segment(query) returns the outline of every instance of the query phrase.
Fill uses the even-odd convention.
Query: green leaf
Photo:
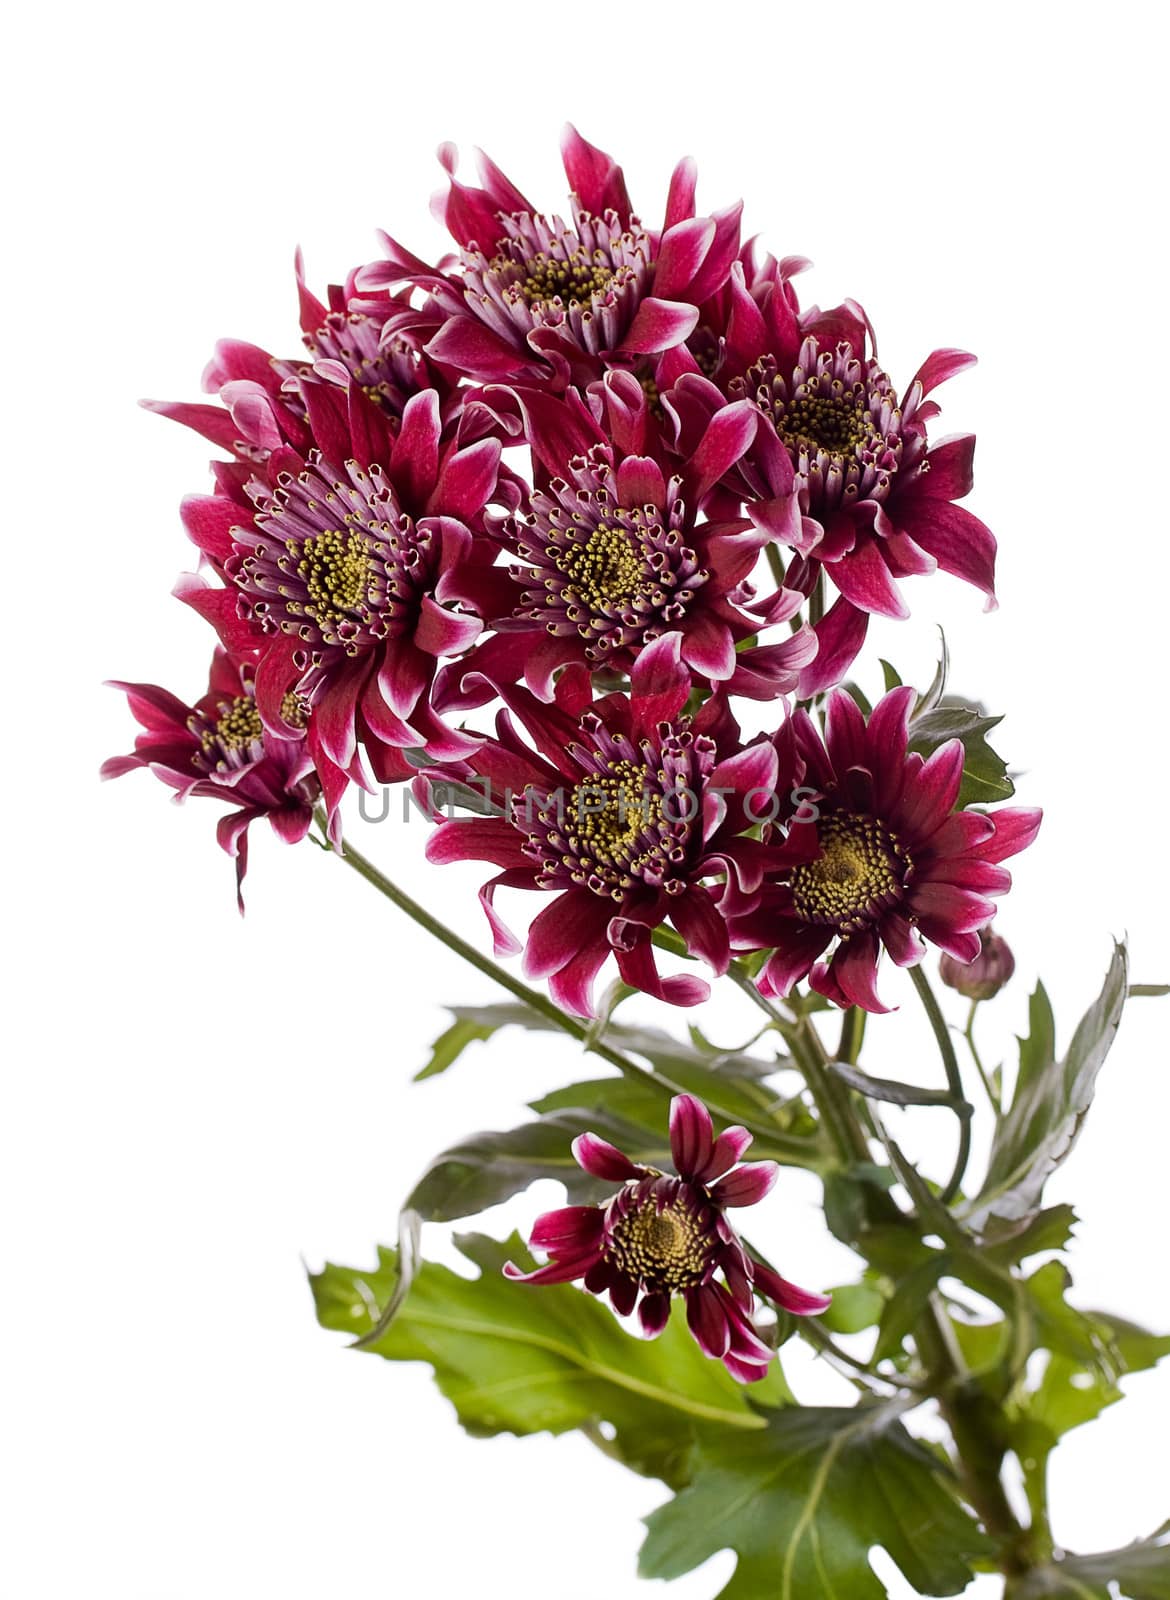
[[[610,1022],[603,1037],[624,1054],[643,1057],[653,1070],[661,1098],[661,1110],[651,1119],[654,1129],[665,1128],[668,1097],[679,1092],[691,1093],[702,1099],[717,1120],[745,1125],[757,1140],[752,1157],[817,1168],[824,1158],[814,1121],[800,1098],[787,1099],[762,1080],[760,1059],[734,1052],[707,1052],[655,1028]],[[456,1019],[479,1028],[498,1029],[510,1024],[534,1031],[557,1031],[551,1021],[514,1002],[495,1005],[453,1008]],[[648,1107],[647,1092],[654,1093],[654,1083],[642,1079],[643,1093],[631,1096],[617,1086],[621,1079],[591,1080],[592,1100],[580,1104],[627,1108],[634,1103]],[[567,1105],[564,1092],[537,1102],[536,1109],[562,1109]],[[788,1065],[787,1058],[777,1058],[771,1068],[772,1073]],[[614,1084],[612,1094],[602,1090],[603,1083]],[[643,1121],[647,1112],[630,1120]]]
[[[598,1110],[561,1110],[509,1131],[479,1133],[459,1142],[437,1156],[404,1203],[427,1221],[449,1221],[471,1216],[520,1192],[540,1178],[555,1178],[566,1186],[570,1203],[591,1203],[611,1195],[614,1185],[591,1177],[578,1166],[570,1150],[573,1139],[590,1130],[622,1148],[635,1162],[661,1167],[669,1158],[664,1109],[657,1132],[650,1132]]]
[[[1010,798],[1014,792],[1014,786],[1008,775],[1006,764],[987,742],[987,734],[1003,720],[1000,716],[988,717],[976,703],[949,695],[943,697],[937,706],[911,718],[909,749],[927,756],[949,740],[958,738],[964,746],[963,778],[958,799],[958,806],[994,803]]]
[[[874,1076],[849,1063],[835,1060],[829,1062],[830,1069],[854,1090],[866,1097],[901,1106],[944,1106],[957,1110],[955,1101],[949,1091],[927,1089],[900,1081]],[[972,1108],[965,1102],[961,1103],[967,1107],[966,1114],[970,1114]]]
[[[1116,1583],[1124,1600],[1170,1600],[1170,1522],[1148,1538],[1116,1550],[1089,1555],[1068,1555],[1011,1583],[1007,1591],[1008,1600],[1109,1600],[1111,1583]]]
[[[989,1553],[989,1543],[959,1503],[938,1459],[909,1437],[900,1420],[901,1402],[857,1408],[805,1407],[770,1413],[765,1432],[726,1434],[697,1444],[692,1484],[647,1519],[649,1532],[640,1557],[640,1572],[647,1578],[674,1578],[694,1569],[721,1549],[732,1548],[738,1557],[735,1573],[718,1600],[801,1600],[814,1596],[832,1600],[883,1600],[884,1590],[869,1565],[868,1550],[883,1545],[920,1594],[956,1595],[972,1580],[971,1562]]]
[[[767,1424],[749,1401],[783,1405],[792,1399],[777,1361],[768,1378],[748,1389],[732,1380],[719,1363],[705,1357],[691,1338],[679,1303],[662,1337],[649,1342],[630,1335],[601,1301],[572,1286],[532,1286],[510,1281],[501,1274],[505,1260],[531,1264],[518,1236],[502,1242],[474,1234],[457,1236],[457,1246],[482,1274],[471,1281],[434,1262],[423,1262],[395,1319],[370,1349],[387,1360],[426,1361],[465,1428],[474,1435],[553,1433],[608,1423],[615,1433],[607,1447],[632,1469],[678,1485],[687,1481],[691,1452],[705,1438],[739,1441],[764,1433]],[[372,1272],[330,1264],[310,1279],[319,1321],[326,1327],[359,1337],[373,1329],[397,1282],[397,1253],[383,1248]]]
[[[941,703],[946,691],[950,662],[949,651],[944,630],[940,626],[940,658],[935,674],[925,693],[921,696],[915,709],[915,716],[921,716],[936,709]]]
[[[998,1265],[1015,1265],[1032,1255],[1052,1250],[1063,1250],[1068,1243],[1078,1219],[1072,1206],[1063,1203],[1042,1210],[1023,1225],[993,1217],[984,1232],[984,1253]]]
[[[941,1277],[951,1270],[951,1261],[947,1252],[936,1252],[899,1281],[893,1295],[884,1308],[872,1360],[874,1364],[886,1359],[893,1359],[901,1352],[903,1341],[919,1320]]]
[[[1092,1100],[1096,1077],[1114,1041],[1126,998],[1127,959],[1124,945],[1117,945],[1101,993],[1080,1021],[1063,1062],[1042,1059],[1049,1047],[1047,1003],[1041,988],[1033,998],[1033,1031],[1021,1046],[1021,1072],[1010,1108],[997,1126],[984,1185],[967,1210],[966,1219],[972,1227],[986,1228],[993,1217],[1026,1223],[1039,1211],[1046,1181],[1072,1150]]]
[[[886,1299],[874,1284],[864,1281],[831,1289],[832,1301],[828,1310],[821,1314],[820,1321],[830,1332],[838,1334],[854,1334],[876,1324],[880,1320]]]
[[[499,1023],[477,1021],[469,1017],[456,1015],[455,1021],[434,1041],[430,1060],[415,1076],[414,1081],[418,1082],[443,1072],[457,1060],[470,1043],[489,1039],[497,1030]]]
[[[885,658],[878,658],[882,670],[885,693],[888,693],[902,685],[902,680],[896,669]]]
[[[1036,1391],[1025,1398],[1019,1413],[1044,1429],[1051,1439],[1050,1449],[1063,1434],[1094,1419],[1123,1396],[1114,1375],[1092,1362],[1087,1362],[1061,1352],[1052,1353]],[[1090,1313],[1093,1323],[1103,1325],[1120,1375],[1149,1369],[1170,1353],[1170,1336],[1158,1336],[1123,1320],[1100,1313]]]

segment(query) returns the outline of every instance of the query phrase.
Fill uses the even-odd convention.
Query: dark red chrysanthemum
[[[431,333],[425,352],[433,361],[484,381],[539,378],[559,388],[597,378],[608,365],[627,365],[680,344],[696,326],[699,304],[723,285],[738,249],[740,205],[708,217],[694,216],[694,164],[682,162],[672,178],[662,232],[648,230],[633,214],[621,168],[569,126],[561,143],[565,169],[572,191],[570,220],[538,211],[489,159],[478,152],[481,190],[457,181],[455,147],[444,144],[439,153],[450,183],[434,208],[461,248],[456,263],[431,267],[386,236],[387,257],[356,275],[359,290],[378,292],[407,282],[426,289],[431,297],[412,324]]]
[[[189,532],[227,588],[188,578],[176,592],[216,626],[229,648],[258,650],[257,704],[266,727],[274,736],[292,736],[280,710],[290,692],[299,695],[310,711],[306,734],[333,816],[348,779],[359,778],[358,741],[371,753],[424,747],[436,759],[461,759],[476,742],[446,726],[431,706],[430,691],[439,660],[463,652],[481,632],[482,622],[464,607],[457,591],[461,569],[494,559],[494,547],[477,545],[472,531],[496,485],[501,446],[490,438],[463,446],[442,427],[439,397],[433,390],[413,395],[393,427],[361,390],[312,381],[301,384],[314,447],[302,457],[285,451],[288,469],[277,472],[272,488],[264,477],[249,478],[244,493],[191,498],[183,508]],[[383,761],[375,761],[377,776],[402,776]]]
[[[670,1141],[676,1177],[633,1163],[620,1150],[593,1134],[580,1135],[571,1148],[580,1166],[594,1177],[623,1186],[605,1206],[571,1206],[539,1216],[530,1237],[531,1248],[549,1253],[549,1263],[526,1275],[510,1263],[503,1270],[514,1280],[538,1284],[584,1280],[585,1288],[598,1295],[607,1292],[616,1311],[628,1317],[637,1308],[643,1333],[654,1338],[666,1327],[673,1295],[683,1296],[689,1327],[700,1348],[742,1383],[764,1379],[774,1354],[750,1321],[756,1293],[794,1316],[816,1315],[828,1308],[830,1297],[802,1290],[750,1255],[726,1216],[727,1209],[755,1204],[770,1192],[780,1169],[771,1161],[736,1166],[753,1139],[744,1127],[732,1126],[716,1137],[707,1108],[685,1093],[671,1100]]]
[[[802,698],[839,682],[864,642],[870,615],[908,616],[898,580],[941,569],[974,584],[994,604],[995,539],[982,522],[956,503],[972,489],[974,436],[957,436],[928,449],[927,424],[940,409],[928,396],[943,381],[974,363],[974,357],[953,349],[935,350],[900,396],[872,353],[873,331],[862,309],[851,301],[829,311],[800,311],[789,277],[806,263],[799,259],[771,262],[748,280],[743,259],[732,267],[721,308],[727,319],[712,367],[714,382],[674,351],[660,363],[658,381],[684,440],[726,400],[751,400],[765,422],[727,480],[754,522],[795,552],[784,582],[810,595],[824,573],[841,595],[818,625],[819,653],[801,677]]]
[[[544,705],[523,688],[499,684],[498,692],[528,731],[536,751],[521,742],[507,714],[500,719],[498,739],[485,741],[461,771],[485,779],[501,815],[442,821],[428,843],[428,860],[439,863],[468,859],[490,861],[502,869],[480,894],[501,955],[520,948],[492,907],[498,886],[547,891],[557,896],[530,925],[525,960],[528,975],[547,978],[556,1003],[579,1015],[592,1014],[592,981],[611,952],[626,983],[676,1004],[693,1005],[708,997],[707,983],[688,976],[661,978],[654,961],[650,932],[667,920],[717,973],[726,971],[730,956],[725,915],[750,908],[758,886],[766,848],[745,833],[754,819],[744,805],[749,796],[768,799],[777,773],[776,751],[767,740],[723,755],[702,714],[693,722],[680,714],[692,688],[675,632],[643,648],[634,665],[630,696],[614,694],[592,703],[587,676],[565,675],[557,685],[557,705]]]
[[[236,861],[238,893],[247,868],[247,831],[253,821],[265,816],[282,840],[295,844],[307,834],[320,788],[303,736],[305,706],[293,696],[284,709],[289,728],[302,727],[301,738],[273,738],[265,732],[255,700],[255,662],[215,649],[207,693],[191,707],[156,685],[115,682],[111,686],[125,691],[131,711],[143,728],[132,754],[107,760],[100,770],[104,780],[147,767],[183,799],[193,795],[224,801],[238,808],[220,820],[216,832],[221,845]]]
[[[445,675],[452,704],[467,704],[462,685],[472,673],[514,680],[521,675],[542,699],[551,699],[554,673],[569,663],[628,674],[640,650],[668,631],[682,634],[681,657],[694,677],[760,700],[792,692],[817,645],[809,627],[787,634],[781,643],[740,649],[766,626],[788,621],[804,602],[800,593],[783,589],[758,602],[751,579],[768,538],[745,518],[710,521],[701,513],[707,496],[755,437],[758,416],[750,405],[727,406],[713,419],[689,456],[664,466],[644,387],[629,373],[609,373],[587,398],[571,391],[566,402],[525,387],[507,391],[536,462],[539,482],[502,526],[501,543],[514,560],[511,567],[477,568],[480,586],[464,596],[498,633]]]
[[[1042,818],[1039,810],[1002,807],[992,813],[957,808],[965,752],[957,738],[942,745],[927,758],[908,749],[914,690],[903,686],[884,696],[867,720],[849,694],[839,690],[829,698],[824,739],[805,710],[797,710],[782,733],[781,790],[790,794],[799,785],[807,798],[792,819],[758,906],[732,924],[733,945],[742,950],[773,950],[758,979],[763,993],[783,996],[806,975],[814,989],[840,1005],[885,1011],[874,986],[882,947],[899,966],[913,966],[924,958],[927,940],[962,962],[971,961],[980,951],[980,931],[996,913],[992,898],[1010,888],[1010,874],[1000,863],[1032,843]]]

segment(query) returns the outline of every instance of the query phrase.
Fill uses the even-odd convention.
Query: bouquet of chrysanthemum
[[[176,591],[216,632],[208,691],[190,705],[154,685],[120,684],[143,731],[106,776],[146,765],[179,793],[224,801],[217,832],[243,886],[250,824],[263,816],[288,843],[311,837],[511,994],[502,1005],[458,1009],[426,1072],[504,1027],[559,1031],[567,1073],[589,1051],[607,1071],[549,1092],[523,1127],[470,1137],[438,1156],[403,1204],[398,1243],[371,1272],[330,1266],[312,1279],[320,1320],[390,1360],[425,1360],[473,1433],[581,1430],[630,1469],[662,1478],[674,1494],[650,1519],[642,1572],[672,1578],[727,1547],[739,1558],[725,1597],[877,1596],[867,1551],[882,1545],[921,1594],[957,1594],[978,1570],[1003,1573],[1009,1596],[1166,1596],[1166,1529],[1124,1550],[1083,1556],[1054,1548],[1047,1515],[1046,1468],[1061,1435],[1117,1399],[1117,1377],[1170,1351],[1170,1341],[1067,1303],[1070,1207],[1044,1204],[1045,1181],[1070,1152],[1129,995],[1123,947],[1062,1055],[1042,987],[1014,1071],[985,1068],[975,1040],[975,1013],[1012,977],[1013,957],[990,923],[1041,814],[1009,805],[1013,784],[987,737],[997,720],[948,689],[946,651],[930,686],[910,687],[883,661],[884,693],[872,704],[851,677],[872,616],[906,617],[901,579],[943,569],[994,603],[995,538],[959,501],[972,489],[973,435],[936,439],[937,389],[973,358],[940,348],[899,388],[878,363],[873,328],[858,302],[802,308],[793,281],[808,263],[741,241],[739,205],[699,214],[691,161],[673,171],[660,220],[639,221],[615,161],[567,130],[568,219],[541,212],[485,157],[473,188],[442,149],[449,186],[435,204],[456,248],[433,267],[387,235],[384,255],[318,300],[297,270],[305,356],[281,360],[242,342],[220,343],[204,378],[214,404],[153,403],[218,446],[213,493],[187,498],[182,519],[203,560]],[[519,955],[532,987],[407,896],[343,838],[346,792],[395,785],[428,820],[427,860],[487,864],[480,898],[498,959]],[[818,1175],[829,1229],[857,1253],[857,1280],[826,1294],[797,1287],[739,1233],[732,1214],[783,1195],[783,1167]],[[935,1082],[876,1076],[859,1064],[868,1018],[882,1013],[882,955],[910,972],[938,1047]],[[420,1224],[473,1215],[555,1175],[571,1203],[538,1217],[528,1242],[463,1235],[476,1280],[421,1258]],[[760,1032],[731,1050],[621,1017],[631,995],[692,1009],[711,993],[705,973],[732,983],[758,1008]],[[781,1375],[784,1344],[804,1338],[857,1389],[855,1406],[802,1406]],[[955,1158],[928,1175],[907,1158],[887,1128],[889,1105],[953,1117]],[[949,1023],[926,971],[935,950],[942,982],[970,1002],[964,1027]],[[992,1120],[986,1171],[969,1170],[976,1101]],[[498,905],[510,892],[536,911],[521,940]],[[1004,1486],[1010,1456],[1023,1474],[1022,1500]]]

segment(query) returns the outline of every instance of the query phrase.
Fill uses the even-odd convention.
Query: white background
[[[138,395],[193,398],[214,337],[231,333],[287,354],[298,348],[291,254],[300,241],[317,288],[371,255],[380,224],[427,254],[440,243],[426,210],[439,139],[481,144],[545,206],[563,201],[555,138],[565,116],[624,161],[637,205],[656,222],[674,159],[694,153],[706,205],[747,195],[747,226],[778,252],[813,256],[805,298],[861,297],[878,325],[884,364],[900,385],[935,344],[975,349],[982,365],[945,388],[943,428],[980,432],[976,509],[1001,538],[1001,612],[946,578],[910,585],[914,622],[876,632],[908,677],[930,674],[936,620],[949,629],[957,686],[1010,713],[1000,742],[1048,819],[1001,916],[1021,971],[985,1042],[1006,1051],[1037,969],[1051,986],[1064,1036],[1101,979],[1112,933],[1130,932],[1137,980],[1170,977],[1167,898],[1164,96],[1165,37],[1153,8],[1057,6],[608,8],[202,4],[195,7],[64,5],[13,25],[4,143],[19,222],[6,248],[7,885],[8,1062],[3,1120],[4,1594],[23,1600],[432,1595],[634,1596],[638,1519],[664,1497],[575,1438],[470,1442],[422,1370],[356,1357],[315,1326],[301,1262],[366,1262],[430,1154],[463,1132],[519,1120],[524,1102],[577,1070],[572,1049],[505,1036],[438,1081],[409,1087],[448,1000],[490,999],[488,984],[419,937],[334,860],[255,831],[248,918],[239,920],[209,804],[178,811],[145,774],[99,789],[98,761],[131,745],[131,721],[104,677],[156,680],[191,698],[203,687],[208,637],[167,591],[191,556],[175,512],[181,492],[206,488],[204,442],[134,407]],[[1075,1300],[1170,1328],[1165,1246],[1169,1012],[1150,1000],[1133,1005],[1078,1150],[1051,1192],[1079,1205]],[[1063,1447],[1053,1484],[1057,1537],[1092,1550],[1147,1532],[1164,1518],[1170,1373],[1130,1380],[1131,1399]],[[824,1234],[813,1184],[786,1175],[757,1231],[795,1278],[816,1288],[847,1277],[850,1257]],[[393,875],[480,940],[474,868],[426,869],[420,830],[383,826],[367,842]],[[909,990],[884,977],[903,1012],[873,1026],[878,1067],[928,1078],[936,1069]],[[709,1600],[732,1568],[727,1552],[672,1589],[679,1600]],[[929,1112],[912,1146],[941,1172],[951,1138]],[[791,1373],[805,1399],[836,1395],[835,1380],[796,1356]],[[526,1224],[559,1193],[550,1184],[488,1225]],[[710,1024],[727,1042],[752,1030],[738,996]]]

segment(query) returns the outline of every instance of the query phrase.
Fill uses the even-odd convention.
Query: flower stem
[[[529,987],[447,927],[388,878],[348,842],[342,852],[336,852],[342,860],[421,927],[475,968],[490,978],[532,1010],[572,1037],[627,1076],[650,1082],[667,1090],[654,1075],[592,1034],[587,1025],[568,1015],[540,992]],[[325,833],[325,816],[317,815],[318,824]]]
[[[763,995],[749,973],[737,962],[732,962],[728,976],[772,1020],[791,1048],[839,1156],[847,1163],[869,1160],[869,1150],[863,1133],[848,1109],[848,1092],[828,1070],[823,1044],[806,1017],[799,1016],[794,1020],[786,1016]]]
[[[958,1062],[949,1028],[923,968],[916,966],[910,969],[910,975],[924,1007],[938,1046],[955,1112],[959,1121],[959,1145],[952,1173],[939,1197],[942,1204],[949,1207],[959,1191],[970,1156],[971,1140],[971,1109],[966,1101]]]
[[[972,1000],[964,1033],[964,1037],[977,1072],[997,1120],[1002,1117],[1002,1106],[999,1096],[996,1092],[982,1060],[974,1038],[974,1026],[979,1000]]]

